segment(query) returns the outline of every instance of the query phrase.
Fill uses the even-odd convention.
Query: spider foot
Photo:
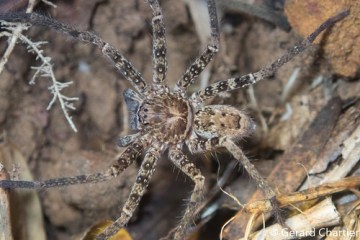
[[[273,215],[277,223],[281,225],[281,227],[287,231],[291,231],[291,228],[287,225],[285,220],[286,220],[283,214],[283,210],[281,208],[280,203],[277,199],[276,196],[274,196],[269,199],[271,204],[271,215]]]

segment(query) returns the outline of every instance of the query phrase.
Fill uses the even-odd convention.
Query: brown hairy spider
[[[136,134],[125,136],[119,139],[119,145],[127,148],[116,157],[116,161],[105,171],[92,174],[52,179],[41,181],[16,181],[6,180],[0,181],[0,188],[17,188],[40,189],[87,183],[94,183],[108,180],[118,176],[144,152],[144,158],[129,197],[123,207],[120,217],[95,239],[107,239],[115,234],[120,228],[125,226],[133,214],[148,185],[158,160],[165,151],[169,151],[169,159],[195,183],[194,188],[182,218],[174,233],[173,239],[182,239],[193,217],[196,208],[202,199],[204,186],[204,177],[191,160],[183,153],[183,149],[187,147],[191,153],[196,153],[215,150],[221,147],[226,148],[245,168],[251,176],[265,192],[267,198],[273,198],[275,194],[271,187],[250,162],[235,142],[254,131],[255,125],[251,118],[242,111],[230,106],[222,105],[212,105],[204,106],[204,100],[215,96],[221,92],[238,89],[255,83],[274,74],[275,71],[309,46],[318,35],[324,30],[347,15],[347,10],[327,20],[307,38],[291,49],[283,56],[257,72],[217,82],[188,96],[186,90],[195,80],[218,51],[219,47],[219,31],[215,0],[208,0],[208,9],[210,17],[211,36],[210,43],[197,59],[191,64],[176,84],[174,89],[170,90],[166,83],[167,64],[166,53],[165,30],[162,13],[158,0],[147,0],[153,12],[152,24],[153,32],[153,78],[151,84],[147,84],[140,73],[118,50],[95,34],[87,31],[80,31],[49,18],[35,13],[11,13],[0,15],[0,19],[15,22],[25,22],[52,28],[62,33],[67,34],[81,41],[93,44],[99,47],[103,53],[132,85],[136,91],[129,89],[125,90],[124,96],[130,112],[130,127],[138,132]]]

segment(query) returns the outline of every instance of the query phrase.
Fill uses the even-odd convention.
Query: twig
[[[0,74],[9,57],[11,53],[17,40],[19,39],[26,44],[29,52],[36,54],[36,60],[40,59],[42,62],[41,66],[33,67],[31,68],[35,70],[35,73],[32,78],[29,82],[29,84],[35,84],[36,77],[47,77],[51,79],[52,85],[48,88],[53,96],[47,107],[49,111],[57,99],[58,100],[66,119],[73,130],[77,133],[77,129],[71,117],[68,112],[68,109],[74,110],[75,108],[72,102],[79,99],[76,97],[68,97],[62,94],[60,91],[68,86],[74,82],[68,82],[62,83],[57,81],[53,71],[51,62],[51,58],[43,55],[43,50],[39,47],[47,42],[42,41],[38,42],[34,42],[24,35],[22,33],[23,30],[27,30],[31,25],[25,24],[13,23],[9,23],[4,21],[0,21],[2,25],[6,31],[1,33],[0,36],[7,36],[9,39],[9,44],[3,57],[0,62]],[[35,4],[35,0],[30,0],[27,12],[31,12]],[[48,2],[43,0],[44,2],[48,4]],[[53,4],[49,5],[53,6]]]
[[[290,232],[282,227],[281,225],[275,224],[259,231],[251,235],[248,239],[279,239],[277,240],[293,239],[299,237],[304,238],[302,237],[311,236],[315,233],[315,229],[333,226],[338,225],[341,221],[341,217],[330,198],[326,198],[326,199],[313,207],[297,215],[290,218],[285,221],[286,225],[292,228]]]
[[[11,230],[10,209],[10,204],[9,191],[5,189],[0,188],[0,214],[1,218],[0,225],[0,239],[12,240],[13,239],[13,235]],[[4,167],[0,161],[0,180],[9,180],[9,175]]]
[[[51,58],[43,55],[43,51],[39,47],[46,42],[34,42],[22,34],[21,35],[21,31],[29,28],[31,26],[26,24],[10,23],[4,21],[0,21],[2,25],[8,32],[3,32],[1,36],[6,36],[11,37],[16,34],[16,29],[21,29],[18,34],[17,38],[26,44],[29,52],[36,54],[36,59],[40,59],[43,63],[37,67],[33,67],[31,68],[37,70],[29,83],[34,85],[35,81],[35,78],[39,76],[51,78],[52,84],[49,89],[53,96],[47,108],[48,111],[51,108],[55,101],[58,100],[65,117],[73,130],[77,132],[76,126],[73,122],[71,117],[68,112],[68,109],[74,110],[75,108],[72,102],[79,99],[76,97],[68,97],[62,94],[61,90],[67,87],[74,82],[68,82],[62,83],[57,81],[53,71],[51,62]]]
[[[282,208],[283,207],[305,201],[308,201],[321,198],[322,197],[331,195],[340,192],[344,191],[358,188],[360,185],[360,176],[353,176],[355,177],[350,177],[339,180],[335,182],[328,183],[312,188],[297,192],[292,193],[287,195],[277,195],[276,198]],[[270,200],[266,199],[264,200],[254,201],[246,205],[245,206],[244,211],[249,213],[264,212],[271,212],[272,208]]]
[[[22,30],[24,30],[23,27],[21,27],[20,25],[14,29],[13,34],[8,42],[8,46],[5,52],[0,61],[0,74],[1,74],[3,70],[5,65],[7,62],[9,57],[13,50],[18,38],[18,35],[21,34]],[[29,3],[26,10],[26,13],[31,13],[37,2],[37,0],[29,0]]]
[[[50,6],[54,8],[57,8],[57,6],[53,3],[47,0],[41,0],[41,1]]]

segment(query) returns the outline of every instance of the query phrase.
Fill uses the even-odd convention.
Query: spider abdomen
[[[209,105],[211,106],[206,106],[200,109],[195,113],[194,120],[194,131],[199,135],[205,138],[221,137],[225,136],[238,138],[246,136],[253,132],[255,128],[255,124],[251,118],[245,113],[233,107],[224,105]]]
[[[180,97],[178,97],[170,93],[165,93],[160,95],[150,97],[144,100],[139,108],[138,115],[139,127],[144,131],[154,137],[161,142],[166,142],[175,144],[181,142],[188,136],[190,129],[192,116],[191,111],[190,103],[186,100]]]

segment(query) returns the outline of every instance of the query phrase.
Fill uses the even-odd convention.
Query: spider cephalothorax
[[[204,178],[200,171],[184,153],[186,145],[191,153],[213,150],[220,148],[226,148],[244,167],[250,175],[265,192],[267,198],[271,198],[276,195],[268,184],[249,161],[234,141],[251,133],[256,126],[247,114],[231,106],[217,105],[204,106],[204,101],[209,98],[215,96],[220,92],[234,90],[252,84],[271,75],[280,67],[306,48],[327,27],[346,16],[349,12],[345,11],[327,20],[306,39],[291,49],[288,53],[257,72],[215,83],[194,93],[191,97],[187,96],[186,91],[218,51],[219,47],[219,32],[215,1],[208,0],[208,8],[210,17],[211,37],[210,43],[197,59],[191,64],[176,84],[174,90],[170,91],[166,83],[167,66],[165,32],[160,5],[157,0],[147,0],[153,12],[152,24],[153,28],[153,76],[151,86],[144,80],[140,72],[115,48],[93,33],[86,31],[80,31],[49,18],[35,13],[13,13],[0,15],[0,20],[17,21],[47,26],[80,40],[97,46],[115,67],[132,85],[136,91],[130,89],[124,90],[124,97],[130,112],[130,127],[138,132],[134,134],[119,138],[119,146],[127,147],[116,158],[115,162],[108,168],[102,172],[72,177],[68,177],[38,181],[18,181],[6,180],[0,181],[0,188],[28,188],[39,189],[85,183],[94,183],[108,180],[117,176],[139,157],[144,152],[144,157],[130,195],[123,207],[120,217],[95,239],[107,239],[112,236],[129,221],[148,185],[158,160],[167,149],[170,161],[191,179],[195,185],[184,214],[171,239],[183,239],[188,226],[192,221],[193,215],[202,198],[204,186]]]
[[[169,92],[165,92],[155,96],[144,99],[142,103],[140,103],[137,113],[138,128],[144,132],[149,134],[155,138],[158,141],[162,143],[167,143],[176,144],[185,140],[188,136],[191,129],[193,118],[192,108],[188,100]]]

